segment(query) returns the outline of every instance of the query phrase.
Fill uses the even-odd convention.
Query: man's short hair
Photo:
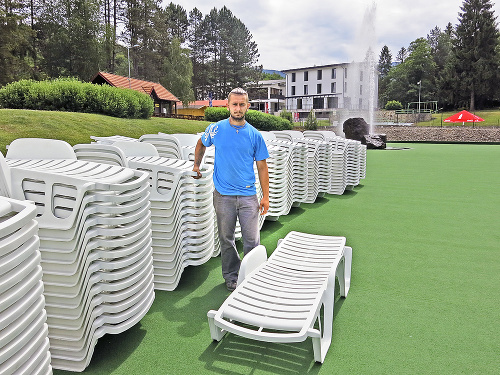
[[[248,103],[249,98],[248,97],[248,93],[243,89],[239,87],[237,88],[232,89],[228,96],[228,104],[230,101],[231,95],[235,94],[236,95],[245,95]]]

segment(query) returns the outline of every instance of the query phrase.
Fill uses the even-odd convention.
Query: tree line
[[[188,13],[183,7],[172,2],[162,8],[160,0],[0,0],[0,87],[8,83],[22,79],[41,80],[62,77],[74,77],[87,82],[100,70],[128,77],[130,55],[131,77],[160,83],[184,102],[206,98],[210,95],[215,99],[224,99],[232,88],[248,82],[258,80],[261,70],[257,65],[259,55],[257,45],[248,29],[228,8],[214,9],[204,16],[196,7]]]
[[[402,103],[418,102],[420,92],[421,101],[438,101],[438,106],[445,109],[458,108],[467,108],[472,111],[478,108],[485,108],[500,105],[500,46],[499,39],[500,35],[490,0],[464,0],[458,15],[458,24],[454,26],[450,23],[442,30],[437,26],[430,31],[426,38],[421,37],[411,42],[408,48],[402,47],[398,52],[393,65],[392,54],[387,46],[382,47],[379,57],[379,104],[382,108],[389,101],[396,100]]]

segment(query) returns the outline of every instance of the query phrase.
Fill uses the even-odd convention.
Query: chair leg
[[[318,310],[318,316],[320,331],[313,328],[309,329],[309,336],[311,336],[313,345],[314,357],[316,362],[323,363],[332,341],[333,324],[334,304],[335,283],[336,275],[332,272],[329,277],[328,285],[323,297],[323,319],[321,319],[321,309]]]
[[[225,335],[226,331],[221,329],[215,325],[215,320],[214,318],[217,311],[213,310],[211,310],[207,313],[210,332],[213,341],[220,341],[223,337]]]
[[[349,291],[350,287],[351,278],[352,256],[352,248],[345,245],[344,250],[344,276],[345,284],[343,297],[346,297]]]

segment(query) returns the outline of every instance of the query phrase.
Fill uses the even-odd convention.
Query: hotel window
[[[308,85],[304,85],[304,95],[308,95]]]
[[[296,81],[296,73],[292,73],[291,77],[291,81],[294,82]]]
[[[318,70],[317,73],[317,80],[322,80],[322,70]]]
[[[317,94],[321,94],[322,88],[322,84],[317,84]]]
[[[331,93],[336,93],[336,82],[332,82],[331,85]]]
[[[347,78],[347,68],[344,68],[344,78]]]
[[[313,109],[323,109],[324,107],[324,98],[314,98],[313,101]]]
[[[336,97],[329,97],[328,100],[328,108],[338,108],[338,98]]]
[[[347,82],[345,82],[344,85],[344,93],[348,92],[347,91]]]
[[[291,86],[291,94],[292,96],[296,95],[296,90],[295,92],[296,88],[295,86]]]
[[[332,79],[336,79],[336,68],[332,68],[331,77]]]
[[[302,99],[297,99],[297,109],[302,109]]]
[[[363,107],[363,103],[362,98],[359,98],[359,109],[362,109]]]
[[[304,74],[304,81],[308,81],[308,71],[305,71]]]
[[[359,92],[360,95],[363,95],[363,87],[364,86],[360,85]]]
[[[360,71],[360,81],[363,81],[363,71]]]

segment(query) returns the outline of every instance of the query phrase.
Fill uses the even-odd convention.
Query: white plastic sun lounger
[[[301,342],[310,337],[312,338],[315,361],[323,363],[331,342],[334,305],[335,278],[339,279],[340,295],[345,298],[349,292],[352,257],[352,248],[345,246],[345,237],[320,236],[296,232],[290,232],[281,242],[266,262],[266,249],[261,245],[254,249],[243,259],[237,288],[226,300],[217,311],[212,310],[207,313],[212,339],[218,341],[228,332],[251,339],[268,342]]]

